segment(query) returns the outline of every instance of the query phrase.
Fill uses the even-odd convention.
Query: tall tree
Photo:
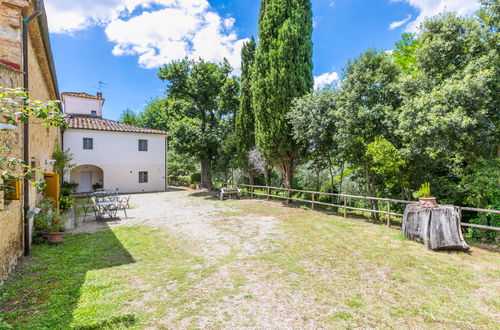
[[[128,108],[121,113],[119,118],[118,121],[129,125],[139,125],[140,122],[138,114],[137,116],[134,111],[133,111],[129,108]]]
[[[177,141],[177,149],[182,153],[189,153],[197,157],[201,165],[201,186],[205,188],[212,188],[211,165],[217,154],[218,149],[221,143],[221,120],[232,120],[231,116],[236,112],[237,102],[237,96],[238,88],[234,87],[238,83],[236,79],[229,77],[232,70],[226,59],[222,64],[207,62],[201,59],[197,61],[186,59],[172,62],[160,68],[159,78],[168,82],[167,97],[187,103],[187,109],[184,117],[174,131],[181,136]]]
[[[241,53],[242,58],[241,67],[241,81],[240,102],[239,111],[236,117],[235,130],[237,146],[238,164],[246,173],[252,186],[254,183],[255,172],[253,169],[248,160],[248,154],[255,146],[255,119],[253,107],[252,92],[251,88],[252,84],[252,72],[256,48],[256,44],[253,36],[248,42],[244,44]]]
[[[292,137],[292,127],[286,119],[286,115],[291,109],[293,99],[303,96],[312,90],[313,86],[312,63],[312,13],[310,0],[262,0],[259,19],[259,41],[255,58],[252,87],[256,124],[256,142],[266,159],[277,167],[283,174],[286,188],[292,188],[293,175],[299,159],[300,147]]]
[[[373,169],[373,157],[367,153],[367,146],[378,138],[384,138],[390,142],[395,140],[395,131],[397,127],[397,111],[401,102],[397,87],[399,72],[398,68],[393,62],[389,55],[375,50],[368,50],[353,61],[349,61],[344,71],[344,77],[338,92],[337,105],[339,113],[338,117],[341,122],[337,124],[340,148],[348,151],[346,159],[357,171],[364,180],[366,187],[366,192],[371,196],[376,196],[378,186],[382,184],[380,178]],[[371,147],[386,147],[385,143],[379,143]]]

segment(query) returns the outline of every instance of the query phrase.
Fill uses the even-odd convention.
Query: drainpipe
[[[28,92],[29,87],[28,72],[28,26],[29,22],[38,17],[42,12],[42,0],[36,0],[36,5],[35,12],[22,20],[22,34],[23,68],[24,73],[23,82],[24,91]],[[25,256],[29,255],[30,249],[29,240],[30,242],[29,222],[28,213],[30,205],[29,200],[29,180],[25,177],[23,187],[24,196],[23,200],[24,220],[24,254]],[[23,142],[24,154],[23,156],[25,164],[30,165],[29,152],[29,123],[27,122],[23,124],[24,129]]]
[[[168,155],[168,135],[166,135],[165,140],[165,191],[168,191],[168,174],[169,176],[168,169],[168,160],[169,162]]]

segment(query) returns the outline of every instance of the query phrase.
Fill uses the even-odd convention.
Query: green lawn
[[[249,214],[276,217],[283,236],[272,242],[276,248],[244,256],[234,250],[213,262],[192,255],[192,242],[171,236],[168,232],[146,227],[115,227],[91,234],[67,235],[64,243],[58,246],[38,245],[33,250],[33,257],[0,288],[0,328],[32,329],[47,328],[76,328],[80,329],[166,327],[201,327],[200,319],[216,319],[218,309],[231,305],[239,294],[249,303],[259,299],[255,292],[246,292],[245,288],[252,281],[248,266],[258,267],[259,280],[279,284],[282,292],[288,294],[300,293],[313,308],[303,310],[304,317],[313,318],[326,327],[498,328],[500,310],[499,292],[500,274],[499,253],[473,248],[472,254],[429,252],[421,245],[404,239],[396,229],[295,208],[287,208],[274,204],[243,200],[230,202],[235,210],[220,215],[234,222],[237,217]],[[218,329],[226,324],[220,318],[207,326]],[[227,277],[222,284],[215,281],[223,270]],[[252,317],[256,320],[260,315],[249,315],[249,322],[240,326],[252,326]],[[222,202],[199,199],[200,203],[224,204]],[[228,322],[236,315],[224,311]],[[245,302],[235,300],[234,304],[245,306]]]

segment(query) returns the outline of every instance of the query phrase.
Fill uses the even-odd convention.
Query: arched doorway
[[[70,181],[78,184],[75,192],[88,192],[92,191],[93,187],[92,186],[98,183],[104,186],[104,175],[103,171],[100,167],[93,165],[80,165],[72,169],[70,176]]]

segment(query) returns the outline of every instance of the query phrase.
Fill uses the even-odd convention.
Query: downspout
[[[24,91],[29,92],[28,67],[28,46],[29,48],[28,39],[28,26],[29,22],[38,17],[42,12],[42,5],[41,0],[36,0],[36,5],[35,12],[22,20],[22,34],[23,68],[24,73],[23,82]],[[24,220],[24,254],[25,256],[29,255],[30,249],[30,240],[29,223],[28,212],[30,207],[29,194],[29,188],[30,184],[28,179],[25,177],[23,187],[24,196],[23,200]],[[25,122],[23,125],[24,130],[23,139],[23,158],[25,165],[30,165],[29,152],[29,122]]]
[[[165,191],[168,191],[168,160],[169,162],[168,155],[168,133],[165,137]]]

